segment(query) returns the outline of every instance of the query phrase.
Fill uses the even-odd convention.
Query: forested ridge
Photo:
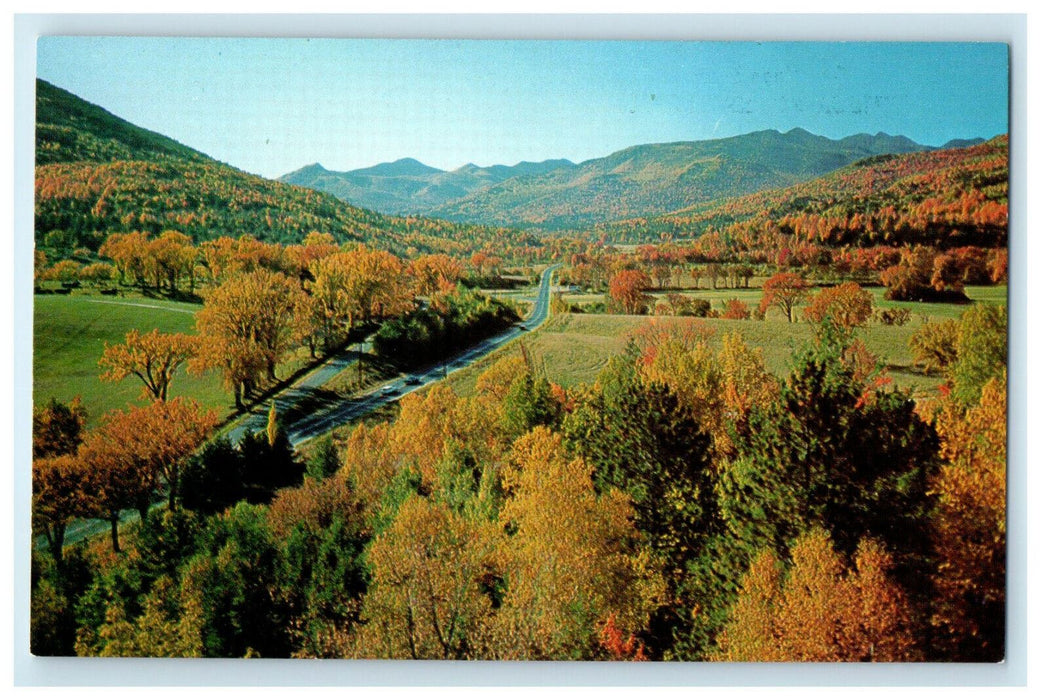
[[[702,205],[647,219],[634,219],[597,227],[597,235],[614,242],[637,242],[699,237],[708,233],[717,233],[727,245],[744,246],[757,236],[785,235],[803,242],[835,246],[855,246],[921,244],[945,247],[966,245],[999,246],[1007,239],[1009,141],[1006,135],[969,147],[866,158],[835,172],[787,188],[773,189]]]
[[[267,242],[296,243],[313,230],[332,234],[338,242],[360,242],[404,255],[432,252],[465,255],[488,246],[504,249],[538,247],[542,244],[533,236],[503,228],[492,228],[414,217],[391,217],[349,205],[330,195],[258,177],[219,162],[163,136],[135,126],[44,81],[37,80],[37,113],[35,234],[38,245],[96,251],[109,233],[141,231],[151,235],[174,229],[200,242],[223,236],[249,235]]]

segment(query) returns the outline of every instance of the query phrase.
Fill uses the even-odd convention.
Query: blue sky
[[[833,139],[860,132],[902,134],[924,144],[939,145],[952,138],[988,137],[1008,131],[1008,53],[1004,43],[856,43],[382,40],[93,37],[42,37],[38,43],[38,76],[145,128],[159,132],[249,172],[272,178],[316,161],[333,170],[347,170],[408,156],[447,170],[471,162],[481,165],[565,157],[577,162],[641,143],[719,138],[769,128],[785,131],[798,126]]]

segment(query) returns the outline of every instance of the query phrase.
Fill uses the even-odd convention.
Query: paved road
[[[338,374],[356,363],[360,357],[360,352],[369,353],[372,348],[370,338],[362,344],[354,344],[342,352],[330,358],[293,385],[279,393],[273,400],[276,404],[278,415],[286,415],[297,407],[313,405],[315,410],[324,407],[317,404],[323,394],[322,388]],[[231,442],[237,443],[248,430],[255,432],[264,430],[267,424],[270,402],[260,402],[252,411],[238,421],[227,433]]]
[[[292,445],[296,446],[391,403],[416,390],[445,378],[446,374],[465,367],[541,325],[548,318],[551,276],[560,265],[553,265],[543,272],[532,312],[522,323],[480,343],[443,362],[434,365],[414,375],[416,382],[409,384],[405,377],[395,380],[385,386],[358,397],[318,403],[316,399],[324,384],[357,361],[357,345],[331,358],[275,397],[279,415],[297,408],[301,411],[303,403],[312,404],[313,410],[286,428]],[[75,520],[67,526],[64,542],[69,545],[86,538],[108,532],[110,524],[101,520]],[[269,404],[259,406],[233,426],[227,434],[234,443],[248,430],[263,430],[267,424]],[[121,522],[137,519],[137,511],[123,511]],[[38,549],[46,546],[46,542],[42,536],[35,538]],[[364,342],[364,352],[370,352],[370,342]]]
[[[298,445],[380,408],[428,385],[445,378],[446,374],[467,366],[541,325],[549,317],[550,283],[552,276],[559,265],[553,265],[543,272],[532,312],[522,323],[482,342],[442,362],[433,365],[413,375],[414,381],[410,384],[407,378],[399,378],[380,388],[355,398],[338,402],[304,417],[287,427],[288,435],[292,445]],[[278,400],[278,413],[281,406]]]

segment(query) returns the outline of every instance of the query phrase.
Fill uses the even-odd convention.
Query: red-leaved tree
[[[762,315],[772,306],[778,307],[792,324],[794,318],[793,311],[796,306],[808,297],[811,286],[805,279],[795,273],[783,272],[774,275],[763,284],[763,295],[758,309]]]

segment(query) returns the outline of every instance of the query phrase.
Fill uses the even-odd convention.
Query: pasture
[[[100,381],[98,361],[106,344],[121,344],[129,330],[195,333],[195,312],[200,309],[199,305],[136,296],[110,297],[88,294],[74,294],[69,296],[35,295],[34,300],[33,357],[33,400],[35,405],[43,404],[53,397],[65,403],[79,395],[88,413],[88,427],[94,427],[108,411],[142,403],[141,383],[136,377],[129,377],[118,383]],[[224,416],[233,410],[232,394],[222,386],[221,376],[215,370],[202,375],[189,374],[183,365],[172,382],[171,396],[187,396]],[[285,378],[304,364],[306,357],[297,357],[278,368],[278,376]]]
[[[566,387],[592,382],[608,358],[624,349],[630,334],[651,323],[678,323],[682,320],[674,317],[636,316],[598,314],[561,314],[553,317],[542,327],[522,341],[539,372],[552,381]],[[886,326],[874,320],[865,328],[858,330],[857,335],[885,367],[888,375],[898,386],[913,389],[916,396],[930,396],[943,381],[942,377],[926,375],[914,368],[908,342],[911,335],[925,321],[959,317],[967,305],[890,302],[883,299],[883,288],[872,288],[876,309],[899,307],[910,309],[911,318],[904,326]],[[781,313],[771,309],[766,320],[697,319],[715,332],[711,345],[718,348],[722,337],[729,332],[739,332],[746,343],[762,352],[768,369],[781,377],[787,373],[793,353],[810,341],[811,331],[805,322],[788,323]],[[515,343],[452,375],[447,381],[459,395],[469,395],[479,374],[501,357],[520,352],[519,345]],[[736,296],[753,308],[760,300],[760,289],[745,290],[690,290],[686,295],[710,299],[715,310],[721,310],[725,300]],[[1007,287],[969,287],[966,292],[975,303],[1006,304]]]

